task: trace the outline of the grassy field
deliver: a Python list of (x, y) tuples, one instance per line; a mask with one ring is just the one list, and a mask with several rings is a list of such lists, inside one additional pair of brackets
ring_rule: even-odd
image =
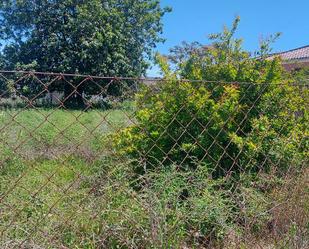
[[(240, 214), (235, 210), (233, 205), (226, 200), (226, 192), (215, 186), (222, 183), (212, 181), (203, 167), (197, 169), (193, 172), (181, 172), (174, 168), (160, 169), (143, 177), (143, 188), (136, 190), (133, 186), (136, 179), (128, 158), (115, 154), (110, 140), (106, 138), (133, 123), (133, 108), (123, 108), (108, 111), (94, 110), (83, 112), (79, 111), (54, 109), (9, 109), (0, 111), (0, 248), (8, 249), (15, 248), (35, 249), (42, 248), (83, 248), (87, 249), (106, 248), (199, 248), (205, 240), (209, 248), (307, 248), (309, 197), (308, 184), (308, 170), (299, 178), (292, 179), (288, 185), (275, 189), (272, 196), (264, 196), (255, 192), (249, 187), (239, 188), (238, 198), (243, 198), (247, 209)], [(224, 237), (213, 237), (214, 241), (225, 240), (225, 244), (211, 244), (211, 238), (202, 238), (199, 234), (203, 231), (207, 234), (229, 234)], [(180, 194), (184, 190), (188, 190), (193, 194), (183, 203)], [(278, 228), (274, 234), (269, 229), (269, 221), (274, 222)], [(239, 224), (239, 217), (245, 218), (249, 228)], [(247, 232), (246, 242), (242, 243), (243, 235)]]
[[(107, 158), (111, 152), (103, 140), (106, 135), (130, 124), (128, 116), (131, 113), (124, 110), (103, 111), (93, 110), (87, 112), (52, 109), (38, 109), (26, 110), (16, 109), (12, 110), (0, 111), (0, 140), (0, 198), (1, 202), (0, 211), (0, 248), (9, 248), (25, 246), (32, 248), (59, 248), (64, 245), (70, 248), (96, 248), (96, 235), (101, 234), (97, 214), (97, 205), (101, 205), (99, 197), (94, 198), (96, 180), (113, 164)], [(90, 218), (94, 222), (89, 222)]]
[(123, 110), (105, 111), (99, 111), (95, 110), (86, 112), (51, 109), (37, 109), (35, 110), (12, 110), (0, 112), (0, 128), (1, 132), (0, 137), (4, 144), (11, 148), (16, 152), (21, 152), (18, 154), (28, 157), (36, 156), (41, 154), (46, 156), (49, 149), (54, 150), (54, 154), (63, 153), (72, 147), (76, 149), (75, 147), (82, 149), (94, 149), (100, 140), (100, 136), (112, 132), (114, 132), (131, 122)]

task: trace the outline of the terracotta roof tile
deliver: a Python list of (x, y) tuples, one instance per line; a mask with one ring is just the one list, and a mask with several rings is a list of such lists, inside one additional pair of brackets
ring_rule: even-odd
[(278, 56), (282, 58), (284, 60), (298, 60), (309, 59), (309, 45), (306, 46), (298, 48), (283, 52), (279, 53), (276, 53), (270, 56), (269, 58), (272, 58)]

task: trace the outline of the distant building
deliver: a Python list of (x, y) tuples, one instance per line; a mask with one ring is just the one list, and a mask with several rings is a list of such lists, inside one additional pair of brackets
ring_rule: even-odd
[(288, 71), (291, 71), (303, 68), (305, 67), (309, 67), (309, 45), (283, 52), (272, 54), (268, 59), (272, 59), (276, 57), (280, 57), (282, 59), (284, 68)]
[(140, 82), (144, 85), (148, 86), (155, 85), (160, 81), (162, 81), (162, 78), (158, 77), (149, 77), (141, 79), (141, 81)]

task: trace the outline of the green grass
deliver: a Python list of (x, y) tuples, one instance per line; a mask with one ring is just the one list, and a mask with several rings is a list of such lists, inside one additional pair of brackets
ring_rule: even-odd
[(106, 111), (101, 111), (93, 110), (88, 112), (45, 109), (37, 109), (35, 110), (24, 110), (21, 112), (18, 110), (0, 111), (0, 128), (2, 132), (0, 138), (6, 142), (11, 147), (15, 148), (18, 144), (22, 143), (21, 147), (24, 149), (48, 147), (49, 146), (66, 146), (79, 144), (83, 143), (85, 146), (89, 146), (98, 136), (110, 132), (114, 132), (118, 129), (131, 122), (122, 110)]
[[(251, 244), (242, 243), (242, 234), (249, 233), (253, 244), (275, 245), (273, 240), (268, 241), (262, 235), (270, 232), (265, 228), (269, 219), (268, 206), (268, 199), (253, 187), (246, 185), (233, 194), (233, 198), (227, 198), (230, 193), (221, 188), (224, 182), (209, 178), (207, 167), (200, 165), (195, 170), (182, 172), (172, 166), (155, 170), (137, 178), (131, 163), (127, 157), (119, 155), (115, 156), (108, 135), (113, 134), (124, 127), (130, 126), (132, 122), (129, 117), (134, 114), (131, 106), (110, 111), (92, 110), (87, 112), (52, 109), (10, 109), (0, 112), (0, 249), (19, 248), (79, 248), (84, 249), (113, 248), (200, 248), (203, 243), (210, 248), (254, 248)], [(284, 245), (295, 243), (307, 243), (308, 225), (308, 191), (303, 188), (308, 182), (308, 171), (301, 179), (295, 178), (294, 190), (289, 186), (285, 189), (280, 186), (271, 198), (271, 202), (283, 203), (292, 196), (296, 200), (288, 202), (286, 206), (271, 209), (278, 225), (283, 224), (282, 233), (278, 238), (279, 243), (290, 230), (291, 216), (300, 224), (300, 228), (293, 228), (295, 241), (287, 241)], [(258, 240), (238, 223), (243, 218), (262, 234)], [(235, 203), (240, 199), (246, 208), (240, 214)], [(190, 194), (183, 201), (184, 190)], [(136, 189), (137, 182), (142, 183), (140, 189)], [(283, 214), (289, 214), (289, 218), (286, 222)], [(221, 243), (225, 238), (227, 246), (223, 247)], [(290, 248), (280, 246), (272, 248)], [(227, 239), (226, 234), (232, 235)]]
[[(93, 235), (98, 233), (99, 225), (98, 220), (93, 217), (97, 215), (98, 210), (92, 206), (97, 206), (100, 198), (94, 197), (91, 191), (95, 191), (94, 184), (101, 175), (113, 164), (103, 159), (108, 153), (104, 140), (107, 135), (131, 124), (128, 115), (132, 113), (121, 109), (108, 111), (92, 110), (87, 112), (50, 109), (30, 109), (26, 110), (16, 109), (12, 110), (0, 111), (0, 163), (0, 237), (3, 244), (0, 243), (1, 248), (19, 247), (20, 243), (25, 240), (25, 244), (31, 247), (40, 246), (47, 248), (53, 248), (63, 246), (78, 248), (96, 248)], [(92, 218), (93, 222), (89, 222)]]

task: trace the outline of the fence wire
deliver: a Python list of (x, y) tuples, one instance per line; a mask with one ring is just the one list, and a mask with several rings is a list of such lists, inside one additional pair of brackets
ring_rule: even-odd
[(294, 82), (278, 83), (261, 83), (213, 82), (172, 79), (143, 79), (89, 76), (35, 72), (2, 72), (0, 79), (0, 248), (309, 248), (309, 175), (308, 166), (309, 128), (308, 119), (309, 89), (307, 84)]

